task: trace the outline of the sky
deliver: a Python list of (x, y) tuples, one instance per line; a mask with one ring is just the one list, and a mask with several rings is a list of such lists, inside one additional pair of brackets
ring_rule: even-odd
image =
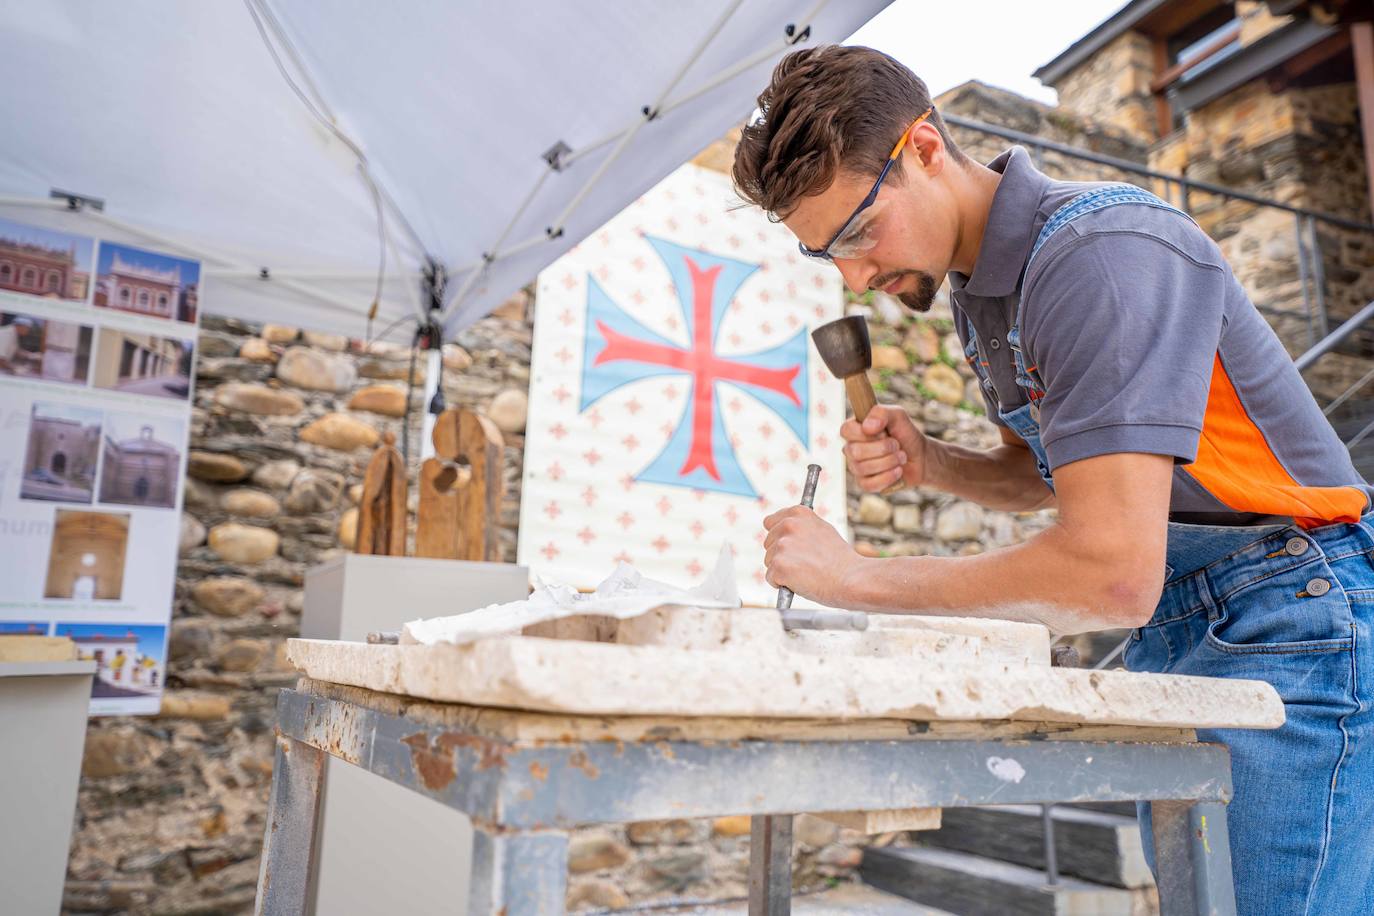
[(896, 0), (844, 43), (872, 47), (898, 59), (926, 81), (933, 97), (973, 78), (1054, 105), (1057, 95), (1030, 75), (1123, 6), (1124, 0), (1056, 0), (1052, 3), (1017, 0), (956, 0), (950, 3), (927, 0)]

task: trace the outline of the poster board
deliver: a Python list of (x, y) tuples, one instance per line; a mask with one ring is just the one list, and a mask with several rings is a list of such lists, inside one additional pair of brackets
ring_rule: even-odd
[(156, 713), (166, 675), (167, 635), (172, 609), (199, 314), (200, 263), (142, 248), (0, 218), (0, 506), (0, 633), (71, 636), (81, 657), (97, 661), (90, 712), (95, 715)]
[(799, 501), (809, 461), (823, 466), (814, 509), (847, 535), (844, 466), (838, 429), (845, 415), (843, 386), (827, 372), (810, 339), (810, 329), (844, 314), (841, 279), (833, 267), (803, 259), (789, 230), (738, 200), (726, 175), (685, 164), (538, 276), (518, 556), (536, 575), (589, 589), (624, 560), (649, 577), (676, 584), (694, 583), (711, 569), (723, 541), (733, 548), (740, 592), (746, 604), (772, 606), (776, 593), (764, 581), (761, 520), (768, 513)]

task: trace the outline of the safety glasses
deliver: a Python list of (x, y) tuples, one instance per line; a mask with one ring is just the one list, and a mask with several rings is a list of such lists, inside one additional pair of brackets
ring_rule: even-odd
[(877, 242), (872, 235), (873, 224), (882, 207), (874, 205), (884, 180), (906, 145), (914, 130), (935, 111), (932, 106), (919, 116), (900, 136), (871, 190), (849, 218), (823, 248), (812, 249), (799, 242), (797, 247), (804, 256), (818, 260), (831, 261), (835, 258), (847, 259), (859, 257), (871, 250)]

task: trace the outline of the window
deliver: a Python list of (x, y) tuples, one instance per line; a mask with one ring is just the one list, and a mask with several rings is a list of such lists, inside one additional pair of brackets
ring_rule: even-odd
[(38, 289), (38, 278), (37, 271), (31, 267), (27, 267), (22, 270), (20, 286), (27, 288)]
[(157, 303), (160, 311), (162, 312), (166, 312), (169, 300), (167, 294), (161, 293), (158, 297)]
[(47, 274), (46, 278), (47, 284), (47, 290), (53, 292), (60, 292), (61, 284), (61, 277), (58, 271), (50, 270)]
[(1217, 43), (1223, 43), (1230, 37), (1230, 43), (1222, 50), (1212, 53), (1196, 65), (1183, 72), (1178, 79), (1185, 82), (1203, 73), (1240, 49), (1239, 38), (1240, 22), (1235, 16), (1234, 7), (1228, 4), (1219, 7), (1168, 39), (1168, 57), (1170, 66), (1190, 60)]
[(11, 282), (13, 275), (13, 269), (10, 263), (6, 262), (0, 262), (0, 282), (6, 283)]
[(150, 296), (147, 290), (139, 290), (137, 298), (137, 304), (140, 309), (145, 311), (148, 309), (150, 302)]
[(125, 305), (129, 304), (131, 300), (131, 292), (129, 288), (125, 286), (121, 286), (119, 289), (118, 296), (120, 302)]

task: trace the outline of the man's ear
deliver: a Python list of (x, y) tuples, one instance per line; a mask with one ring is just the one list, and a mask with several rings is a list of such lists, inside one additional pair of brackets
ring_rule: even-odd
[(928, 178), (934, 178), (940, 174), (949, 161), (943, 140), (935, 126), (926, 121), (917, 126), (902, 153), (904, 169), (909, 168), (919, 169)]

